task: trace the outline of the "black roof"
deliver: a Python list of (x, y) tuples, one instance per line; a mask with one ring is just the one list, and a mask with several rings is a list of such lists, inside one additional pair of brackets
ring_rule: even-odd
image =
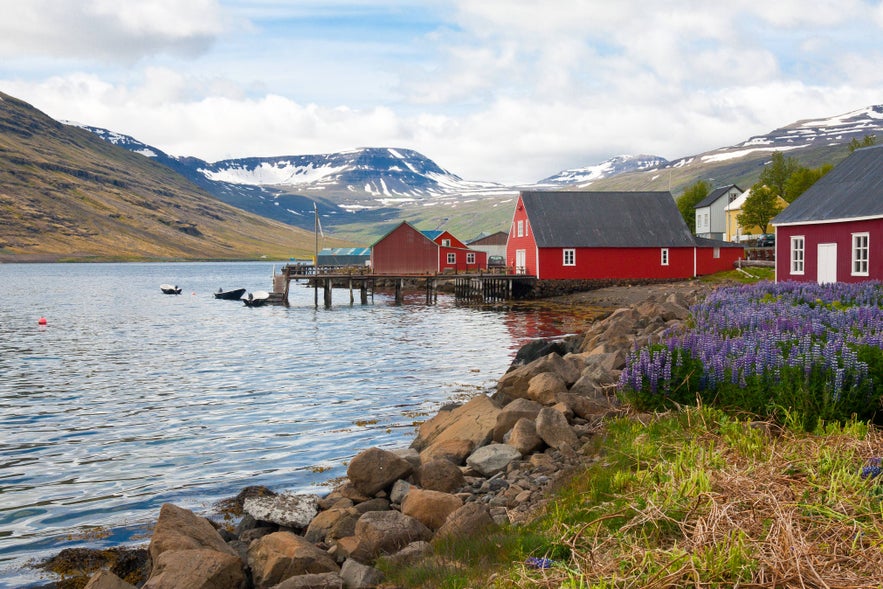
[(538, 247), (664, 247), (695, 246), (694, 238), (669, 192), (619, 192), (555, 191), (549, 192), (529, 191), (520, 194), (528, 215), (530, 226)]
[(856, 150), (827, 174), (820, 179), (771, 221), (773, 225), (871, 217), (883, 217), (883, 146), (875, 146)]

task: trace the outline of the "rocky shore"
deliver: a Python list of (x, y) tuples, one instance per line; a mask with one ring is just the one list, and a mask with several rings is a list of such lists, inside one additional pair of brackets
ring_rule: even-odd
[(639, 287), (615, 287), (564, 297), (557, 303), (610, 308), (609, 316), (590, 325), (583, 332), (559, 341), (536, 341), (522, 348), (492, 393), (480, 395), (463, 404), (443, 407), (435, 416), (420, 425), (411, 447), (394, 451), (375, 448), (364, 450), (349, 462), (346, 479), (325, 496), (279, 493), (263, 488), (247, 488), (229, 504), (230, 511), (242, 514), (235, 526), (218, 524), (172, 504), (163, 504), (147, 550), (140, 561), (129, 556), (127, 567), (114, 560), (92, 576), (85, 586), (90, 589), (172, 588), (243, 589), (363, 588), (383, 586), (383, 574), (374, 566), (380, 557), (393, 564), (408, 563), (431, 554), (433, 541), (478, 533), (487, 527), (528, 521), (550, 498), (550, 489), (575, 469), (597, 459), (597, 437), (608, 417), (624, 413), (614, 393), (628, 352), (681, 325), (691, 305), (704, 295), (706, 285), (692, 281)]

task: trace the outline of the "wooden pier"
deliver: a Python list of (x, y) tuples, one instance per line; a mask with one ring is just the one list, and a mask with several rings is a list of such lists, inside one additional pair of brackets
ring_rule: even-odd
[(424, 292), (425, 304), (429, 305), (437, 303), (439, 286), (453, 284), (454, 300), (479, 303), (505, 301), (521, 296), (530, 289), (535, 281), (534, 276), (502, 274), (476, 274), (396, 275), (374, 274), (363, 268), (348, 269), (315, 267), (302, 265), (286, 265), (273, 278), (273, 293), (278, 294), (279, 304), (288, 305), (290, 285), (292, 281), (306, 280), (314, 286), (314, 306), (319, 307), (319, 289), (323, 293), (322, 297), (325, 308), (332, 307), (332, 289), (336, 287), (349, 289), (349, 305), (355, 304), (355, 291), (358, 290), (360, 304), (366, 305), (378, 286), (392, 288), (396, 304), (403, 304), (406, 285), (415, 285), (411, 288)]

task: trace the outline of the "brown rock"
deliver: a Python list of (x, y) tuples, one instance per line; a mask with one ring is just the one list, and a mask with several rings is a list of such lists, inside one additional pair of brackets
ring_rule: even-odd
[[(411, 542), (422, 540), (428, 541), (432, 536), (431, 530), (418, 520), (396, 511), (386, 511), (384, 512), (369, 512), (361, 516), (356, 525), (355, 535), (358, 540), (356, 544), (359, 552), (367, 553), (372, 558), (382, 554), (394, 553)], [(414, 492), (413, 488), (409, 495)]]
[(536, 432), (535, 422), (531, 419), (523, 418), (518, 420), (510, 433), (507, 443), (512, 446), (524, 456), (531, 454), (543, 448), (545, 444), (543, 440)]
[(102, 570), (93, 575), (87, 584), (86, 584), (84, 589), (135, 589), (135, 586), (124, 581), (113, 573), (109, 571)]
[(423, 450), (435, 444), (450, 440), (469, 440), (475, 447), (485, 444), (491, 438), (497, 415), (500, 410), (499, 406), (491, 399), (483, 394), (475, 397), (465, 404), (450, 411), (443, 411), (421, 425), (418, 430), (418, 434), (411, 446), (421, 452), (421, 461), (424, 461)]
[(463, 505), (463, 500), (453, 494), (417, 488), (413, 488), (404, 499), (401, 509), (402, 514), (415, 518), (431, 530), (436, 530), (443, 525), (448, 516)]
[(537, 375), (543, 373), (553, 373), (558, 375), (564, 382), (566, 386), (572, 385), (580, 377), (580, 371), (574, 362), (567, 361), (555, 352), (541, 358), (507, 373), (498, 381), (497, 390), (494, 397), (503, 401), (521, 398), (528, 398), (528, 390), (530, 381)]
[(504, 437), (512, 428), (519, 419), (526, 418), (533, 420), (542, 408), (541, 404), (526, 398), (520, 398), (514, 400), (503, 407), (497, 418), (494, 430), (493, 441), (500, 443), (504, 441)]
[(465, 485), (465, 479), (459, 467), (449, 460), (441, 458), (430, 461), (421, 465), (415, 474), (415, 479), (418, 485), (424, 489), (432, 490), (447, 493), (452, 493), (457, 491)]
[(226, 544), (218, 532), (206, 518), (199, 517), (187, 510), (166, 502), (162, 507), (149, 546), (149, 553), (154, 565), (161, 554), (170, 550), (178, 551), (185, 550), (206, 549), (213, 550), (235, 556), (235, 551)]
[(316, 574), (297, 575), (289, 578), (272, 588), (274, 589), (344, 589), (344, 582), (338, 573), (318, 573)]
[(153, 572), (142, 589), (237, 589), (245, 586), (246, 581), (241, 560), (236, 556), (209, 549), (193, 549), (189, 550), (168, 550), (160, 554), (153, 564)]
[[(317, 543), (350, 535), (354, 532), (355, 523), (360, 515), (348, 509), (330, 509), (319, 513), (310, 523), (306, 530), (304, 537), (308, 542)], [(338, 529), (338, 536), (330, 537), (333, 529)], [(341, 523), (348, 520), (349, 522), (349, 531)]]
[(488, 506), (477, 502), (469, 502), (449, 515), (444, 525), (436, 531), (435, 540), (447, 537), (471, 536), (495, 525)]
[(547, 444), (553, 448), (558, 449), (575, 449), (578, 444), (578, 438), (574, 431), (563, 414), (551, 408), (545, 408), (538, 414), (535, 425), (537, 433), (543, 440)]
[(526, 396), (530, 399), (546, 406), (554, 404), (559, 393), (567, 391), (567, 386), (562, 378), (557, 373), (545, 372), (536, 375), (530, 379)]
[(327, 553), (321, 550), (305, 539), (289, 532), (277, 532), (263, 537), (253, 542), (248, 550), (248, 564), (251, 569), (256, 589), (264, 589), (272, 587), (293, 576), (318, 573), (339, 572), (339, 568)]
[(377, 448), (371, 448), (361, 452), (352, 459), (347, 470), (347, 475), (354, 487), (365, 495), (372, 496), (391, 485), (398, 479), (407, 477), (412, 471), (412, 466), (408, 461), (391, 452)]
[(448, 460), (456, 465), (462, 465), (468, 455), (472, 453), (476, 445), (474, 442), (467, 439), (447, 439), (435, 442), (421, 452), (420, 457), (422, 462), (429, 462), (436, 459), (444, 459)]

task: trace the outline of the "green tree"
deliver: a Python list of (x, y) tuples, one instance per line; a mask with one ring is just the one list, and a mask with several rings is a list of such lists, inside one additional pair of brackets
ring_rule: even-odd
[(829, 172), (833, 166), (830, 164), (825, 164), (817, 168), (811, 168), (799, 167), (788, 179), (785, 184), (785, 190), (782, 196), (788, 203), (792, 202), (823, 176)]
[(860, 142), (857, 138), (853, 138), (848, 145), (850, 153), (851, 153), (860, 148), (872, 146), (876, 144), (876, 135), (865, 135)]
[(769, 222), (784, 208), (778, 201), (779, 196), (774, 189), (764, 185), (760, 186), (756, 185), (751, 188), (751, 193), (745, 201), (742, 208), (742, 212), (737, 216), (737, 220), (742, 227), (746, 228), (757, 226), (766, 234), (768, 231)]
[(785, 197), (785, 185), (792, 174), (800, 168), (798, 161), (792, 157), (787, 158), (780, 152), (777, 151), (772, 154), (771, 162), (762, 171), (756, 186), (765, 186), (772, 190), (776, 195)]
[(685, 191), (677, 200), (677, 206), (680, 212), (690, 229), (691, 233), (695, 233), (695, 206), (705, 198), (710, 193), (711, 187), (705, 180), (700, 180), (685, 189)]

